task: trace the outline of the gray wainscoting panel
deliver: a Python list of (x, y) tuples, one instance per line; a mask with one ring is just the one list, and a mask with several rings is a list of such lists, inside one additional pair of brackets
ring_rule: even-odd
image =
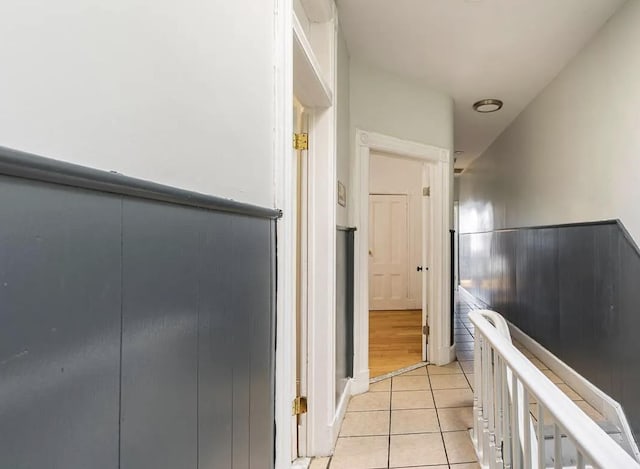
[(355, 228), (338, 227), (336, 239), (336, 320), (335, 325), (336, 341), (335, 350), (336, 362), (336, 407), (343, 394), (348, 381), (353, 375), (354, 332), (354, 244)]
[(604, 222), (462, 234), (460, 238), (461, 285), (500, 313), (600, 388), (622, 404), (636, 436), (640, 433), (640, 368), (636, 362), (640, 353), (640, 253), (618, 220)]
[(123, 302), (121, 448), (121, 467), (125, 469), (150, 468), (197, 468), (197, 338), (199, 259), (199, 243), (203, 219), (199, 210), (156, 202), (125, 200), (123, 206)]
[[(251, 207), (234, 214), (237, 205), (215, 199), (208, 210), (206, 195), (182, 204), (159, 200), (155, 193), (136, 198), (126, 190), (120, 194), (45, 182), (47, 172), (40, 168), (36, 179), (0, 176), (0, 467), (15, 469), (51, 468), (144, 469), (270, 469), (274, 466), (275, 246), (275, 211)], [(79, 176), (58, 174), (52, 179), (70, 184)], [(181, 197), (163, 188), (163, 197)], [(95, 183), (118, 189), (108, 180)]]
[(233, 346), (233, 303), (231, 293), (234, 284), (230, 268), (234, 261), (232, 249), (235, 236), (233, 230), (234, 217), (213, 212), (206, 222), (201, 255), (202, 281), (200, 290), (199, 327), (198, 397), (199, 409), (198, 431), (199, 435), (199, 453), (198, 457), (200, 469), (232, 469), (233, 431), (233, 364), (232, 360)]
[[(248, 323), (243, 324), (239, 327), (249, 330), (248, 342), (236, 342), (236, 347), (250, 349), (250, 367), (246, 370), (249, 377), (249, 463), (249, 467), (253, 469), (268, 468), (273, 461), (274, 439), (264, 437), (272, 434), (274, 425), (275, 397), (273, 390), (275, 365), (274, 356), (269, 351), (275, 349), (275, 322), (270, 313), (273, 303), (265, 300), (270, 298), (274, 287), (273, 276), (275, 264), (270, 247), (273, 238), (272, 225), (269, 221), (239, 216), (235, 224), (237, 236), (235, 241), (234, 252), (235, 273), (234, 278), (235, 291), (238, 296), (237, 308), (245, 308), (249, 313)], [(241, 465), (233, 465), (234, 469)]]
[(16, 469), (118, 468), (119, 355), (121, 286), (120, 269), (120, 198), (65, 187), (0, 176), (0, 467)]

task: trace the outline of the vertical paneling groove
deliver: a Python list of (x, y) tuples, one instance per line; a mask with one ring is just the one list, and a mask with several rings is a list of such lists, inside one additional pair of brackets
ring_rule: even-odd
[(232, 469), (232, 425), (233, 375), (231, 355), (233, 342), (232, 337), (232, 300), (230, 294), (233, 282), (229, 269), (234, 260), (232, 251), (233, 233), (233, 217), (211, 212), (206, 219), (201, 256), (202, 275), (200, 288), (199, 359), (199, 458), (199, 469)]
[(640, 370), (637, 366), (637, 358), (640, 354), (638, 335), (640, 328), (640, 255), (619, 222), (596, 223), (507, 230), (490, 233), (460, 234), (460, 271), (461, 285), (502, 314), (508, 319), (622, 404), (636, 436), (640, 430)]
[(14, 469), (91, 467), (96, 469), (133, 468), (266, 469), (274, 467), (275, 220), (221, 212), (10, 177), (0, 177), (0, 347), (0, 466)]
[(150, 203), (134, 200), (124, 200), (124, 248), (123, 255), (124, 277), (122, 414), (122, 468), (153, 467), (157, 469), (180, 467), (186, 469), (197, 468), (197, 419), (195, 406), (197, 393), (197, 337), (198, 236), (202, 219), (198, 210), (159, 203)]

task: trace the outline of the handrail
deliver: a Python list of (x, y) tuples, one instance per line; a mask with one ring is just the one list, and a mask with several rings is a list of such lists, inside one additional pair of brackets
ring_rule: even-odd
[[(640, 469), (640, 465), (539, 370), (511, 343), (507, 328), (506, 337), (501, 323), (505, 320), (498, 313), (491, 311), (474, 311), (468, 315), (475, 328), (475, 360), (474, 413), (478, 415), (474, 420), (474, 443), (484, 466), (515, 469), (537, 467), (546, 468), (545, 421), (545, 410), (550, 416), (554, 431), (553, 450), (553, 468), (563, 468), (563, 452), (566, 458), (571, 444), (575, 446), (575, 461), (571, 461), (571, 467), (584, 468), (588, 465), (605, 469)], [(538, 403), (537, 422), (537, 438), (532, 432), (532, 420), (529, 411), (529, 396), (535, 397)]]

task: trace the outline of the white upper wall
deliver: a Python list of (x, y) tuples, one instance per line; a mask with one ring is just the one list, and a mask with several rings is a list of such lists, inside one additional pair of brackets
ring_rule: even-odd
[(273, 3), (239, 0), (227, 2), (205, 2), (197, 0), (111, 0), (107, 2), (92, 0), (3, 0), (0, 5), (3, 26), (0, 32), (0, 145), (66, 161), (205, 193), (273, 207), (274, 26)]
[(640, 212), (637, 208), (640, 192), (640, 1), (632, 0), (625, 4), (594, 38), (472, 166), (461, 178), (460, 196), (462, 233), (502, 228), (620, 218), (636, 241), (640, 240)]
[(453, 101), (447, 94), (436, 91), (417, 81), (399, 76), (365, 65), (352, 58), (350, 82), (351, 98), (351, 127), (379, 133), (406, 140), (452, 149), (453, 145)]

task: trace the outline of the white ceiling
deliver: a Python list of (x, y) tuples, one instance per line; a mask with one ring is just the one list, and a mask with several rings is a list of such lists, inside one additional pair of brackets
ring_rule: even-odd
[[(455, 167), (465, 167), (476, 157), (480, 155), (524, 108), (560, 71), (600, 28), (625, 0), (337, 0), (342, 28), (352, 57), (401, 75), (421, 79), (431, 86), (451, 95), (455, 101), (455, 149), (465, 151), (458, 159)], [(472, 111), (472, 104), (479, 99), (496, 97), (505, 101), (504, 109), (494, 114), (480, 114)]]

